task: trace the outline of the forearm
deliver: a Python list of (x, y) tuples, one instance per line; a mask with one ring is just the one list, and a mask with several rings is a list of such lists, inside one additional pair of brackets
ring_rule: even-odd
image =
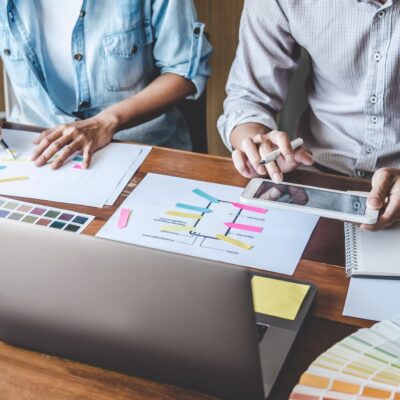
[(143, 90), (137, 94), (123, 101), (109, 107), (98, 114), (98, 118), (100, 118), (107, 124), (113, 124), (115, 127), (115, 132), (135, 126), (136, 126), (155, 118), (164, 113), (175, 104), (189, 96), (195, 93), (196, 89), (193, 83), (187, 79), (178, 75), (169, 73), (161, 75)]

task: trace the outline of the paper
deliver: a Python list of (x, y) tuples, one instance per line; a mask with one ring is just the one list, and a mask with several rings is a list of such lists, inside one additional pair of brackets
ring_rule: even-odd
[(117, 223), (118, 228), (123, 229), (128, 225), (129, 219), (131, 214), (131, 210), (130, 209), (122, 208), (120, 211), (120, 215), (118, 221), (118, 225)]
[(391, 318), (400, 313), (400, 280), (396, 279), (386, 279), (364, 278), (359, 277), (355, 278), (351, 278), (345, 305), (343, 315), (371, 320), (380, 321)]
[[(136, 210), (135, 217), (124, 230), (117, 229), (117, 222), (120, 210), (116, 212), (98, 234), (100, 237), (208, 259), (289, 274), (293, 273), (319, 217), (285, 211), (260, 209), (255, 210), (237, 206), (242, 188), (153, 174), (148, 174), (124, 202), (121, 207)], [(224, 224), (232, 223), (261, 228), (254, 232), (240, 229), (232, 229)], [(186, 206), (196, 207), (198, 210)]]
[(266, 278), (258, 276), (254, 276), (252, 279), (252, 287), (254, 308), (256, 312), (267, 315), (291, 320), (295, 320), (299, 310), (310, 287), (311, 286), (276, 279)]
[[(66, 164), (58, 170), (52, 171), (49, 165), (38, 168), (30, 160), (35, 146), (32, 141), (38, 136), (34, 133), (3, 129), (3, 135), (4, 139), (17, 156), (17, 160), (13, 161), (4, 154), (4, 158), (0, 156), (0, 194), (76, 204), (97, 207), (101, 207), (117, 198), (129, 180), (139, 167), (151, 149), (150, 147), (112, 143), (93, 155), (92, 163), (89, 169), (83, 169), (81, 165), (83, 157), (77, 154), (72, 156)], [(4, 181), (17, 176), (23, 176), (29, 178), (23, 181)]]

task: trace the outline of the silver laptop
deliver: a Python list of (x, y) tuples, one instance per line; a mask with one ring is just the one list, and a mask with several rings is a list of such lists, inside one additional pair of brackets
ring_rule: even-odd
[(311, 288), (295, 321), (289, 321), (254, 314), (249, 273), (242, 269), (215, 262), (54, 230), (0, 219), (0, 243), (1, 249), (0, 278), (0, 339), (11, 344), (174, 385), (188, 388), (224, 399), (264, 399), (268, 395), (315, 295), (315, 287)]

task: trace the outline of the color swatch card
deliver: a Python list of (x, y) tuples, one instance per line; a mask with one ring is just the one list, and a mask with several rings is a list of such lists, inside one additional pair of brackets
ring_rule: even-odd
[(0, 219), (7, 219), (21, 222), (33, 225), (37, 225), (70, 232), (75, 233), (81, 233), (90, 223), (94, 218), (94, 216), (74, 212), (52, 207), (48, 207), (6, 198), (0, 196)]
[[(318, 219), (314, 216), (245, 205), (238, 202), (243, 188), (153, 174), (148, 174), (97, 235), (105, 238), (203, 258), (288, 274), (293, 274)], [(129, 220), (123, 217), (128, 215), (126, 210), (130, 210)]]
[(299, 383), (294, 389), (290, 397), (291, 400), (309, 400), (328, 399), (332, 400), (353, 399), (393, 399), (400, 400), (400, 317), (379, 323), (368, 329), (362, 329), (338, 343), (316, 359), (302, 376)]
[(16, 156), (17, 160), (11, 160), (5, 152), (0, 153), (0, 194), (21, 197), (25, 197), (97, 207), (102, 207), (106, 204), (113, 204), (126, 185), (150, 152), (152, 147), (126, 144), (112, 143), (94, 154), (90, 168), (86, 170), (82, 168), (83, 157), (78, 154), (73, 155), (64, 166), (54, 172), (49, 165), (38, 168), (30, 160), (35, 147), (33, 141), (37, 134), (29, 132), (18, 131), (3, 129), (3, 137)]

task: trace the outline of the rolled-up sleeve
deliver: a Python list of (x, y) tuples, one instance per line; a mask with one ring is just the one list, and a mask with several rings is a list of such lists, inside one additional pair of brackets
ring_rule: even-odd
[(272, 129), (277, 129), (276, 116), (280, 111), (286, 98), (290, 76), (298, 66), (300, 57), (300, 47), (294, 40), (290, 32), (289, 25), (284, 6), (284, 0), (246, 0), (240, 25), (239, 44), (234, 62), (231, 69), (226, 89), (227, 97), (224, 103), (224, 114), (218, 119), (218, 128), (223, 141), (228, 149), (232, 150), (230, 138), (233, 129), (237, 126), (249, 122), (262, 124)]
[(154, 30), (155, 42), (153, 52), (157, 68), (159, 68), (161, 74), (172, 73), (182, 76), (192, 81), (196, 88), (196, 95), (189, 97), (196, 100), (204, 91), (208, 77), (212, 74), (209, 62), (212, 53), (212, 49), (204, 34), (205, 26), (203, 23), (197, 21), (197, 14), (192, 0), (153, 0), (153, 6), (152, 25)]

